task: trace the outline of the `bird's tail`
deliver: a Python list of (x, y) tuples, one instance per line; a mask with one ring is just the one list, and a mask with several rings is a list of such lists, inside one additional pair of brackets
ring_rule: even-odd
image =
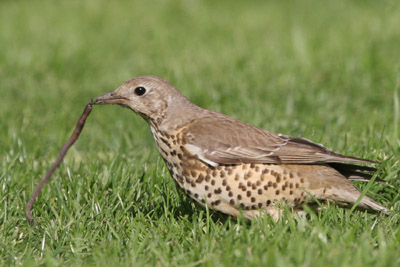
[[(362, 181), (367, 182), (371, 180), (374, 175), (374, 174), (379, 170), (373, 167), (356, 165), (351, 164), (337, 163), (329, 163), (328, 165), (336, 170), (348, 179), (354, 181)], [(388, 183), (387, 182), (379, 177), (375, 177), (375, 182), (386, 183)]]
[[(328, 165), (333, 168), (344, 176), (349, 180), (356, 181), (364, 181), (369, 182), (373, 178), (375, 174), (378, 170), (372, 167), (355, 165), (350, 164), (336, 163), (332, 163)], [(362, 210), (366, 210), (370, 212), (383, 212), (387, 214), (388, 209), (367, 196), (364, 196), (358, 204), (357, 208)], [(348, 191), (348, 195), (344, 192), (345, 197), (349, 203), (354, 205), (358, 200), (362, 194), (352, 183), (346, 182), (345, 190), (342, 191)], [(376, 176), (374, 179), (375, 182), (386, 183), (386, 181)]]
[(330, 199), (334, 201), (338, 204), (345, 207), (350, 208), (357, 203), (356, 209), (363, 210), (367, 211), (371, 213), (377, 213), (382, 212), (388, 215), (388, 209), (382, 205), (378, 203), (369, 197), (364, 195), (360, 201), (359, 199), (362, 194), (351, 182), (347, 180), (347, 184), (339, 188), (334, 188), (330, 190), (328, 199)]
[(370, 212), (382, 212), (386, 214), (388, 214), (388, 209), (375, 201), (367, 196), (364, 196), (361, 200), (359, 204), (358, 203), (358, 208), (360, 208), (366, 210)]

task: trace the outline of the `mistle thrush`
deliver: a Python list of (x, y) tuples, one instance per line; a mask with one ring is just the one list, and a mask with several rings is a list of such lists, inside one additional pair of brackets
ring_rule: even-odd
[[(173, 178), (186, 194), (201, 204), (230, 215), (237, 216), (242, 213), (244, 217), (251, 219), (265, 211), (275, 218), (279, 217), (281, 202), (294, 211), (301, 211), (304, 204), (311, 205), (318, 203), (332, 202), (345, 207), (351, 207), (362, 194), (349, 180), (369, 180), (376, 168), (354, 165), (358, 163), (377, 163), (372, 161), (337, 154), (320, 145), (303, 138), (297, 138), (271, 132), (242, 122), (220, 113), (199, 107), (192, 103), (167, 81), (156, 76), (141, 76), (127, 81), (113, 92), (102, 95), (94, 100), (93, 104), (117, 104), (129, 108), (144, 118), (148, 123), (159, 150)], [(388, 211), (385, 207), (365, 195), (358, 204), (359, 209), (370, 211)]]

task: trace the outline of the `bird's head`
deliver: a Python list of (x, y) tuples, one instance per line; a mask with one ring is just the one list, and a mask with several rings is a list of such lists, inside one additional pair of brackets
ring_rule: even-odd
[(154, 121), (161, 120), (164, 116), (168, 108), (172, 108), (190, 103), (176, 88), (167, 81), (161, 78), (154, 76), (140, 76), (127, 81), (124, 83), (114, 91), (100, 96), (92, 100), (92, 104), (117, 104), (131, 109), (149, 121)]

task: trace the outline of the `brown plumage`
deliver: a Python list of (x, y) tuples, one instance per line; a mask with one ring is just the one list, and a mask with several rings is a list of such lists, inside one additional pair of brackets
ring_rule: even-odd
[[(129, 108), (142, 116), (149, 124), (158, 148), (167, 165), (172, 176), (181, 188), (194, 199), (204, 205), (208, 204), (212, 208), (237, 217), (242, 212), (245, 217), (251, 218), (263, 212), (267, 212), (275, 218), (279, 217), (279, 203), (284, 203), (295, 211), (300, 211), (303, 205), (329, 201), (344, 206), (352, 206), (358, 199), (361, 193), (349, 180), (368, 181), (376, 170), (375, 168), (355, 165), (361, 163), (377, 163), (369, 160), (345, 156), (331, 151), (323, 146), (303, 138), (295, 138), (285, 135), (273, 133), (237, 120), (220, 113), (201, 108), (193, 104), (168, 82), (156, 76), (142, 76), (127, 81), (113, 92), (100, 96), (92, 102), (96, 104), (118, 104)], [(364, 195), (357, 208), (371, 211), (387, 211), (387, 209)]]

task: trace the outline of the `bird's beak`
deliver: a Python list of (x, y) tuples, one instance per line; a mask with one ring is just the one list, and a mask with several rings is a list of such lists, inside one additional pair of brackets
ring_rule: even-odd
[(102, 105), (107, 104), (125, 104), (128, 99), (125, 97), (118, 95), (113, 92), (109, 93), (107, 93), (100, 96), (92, 100), (91, 103), (92, 104)]

